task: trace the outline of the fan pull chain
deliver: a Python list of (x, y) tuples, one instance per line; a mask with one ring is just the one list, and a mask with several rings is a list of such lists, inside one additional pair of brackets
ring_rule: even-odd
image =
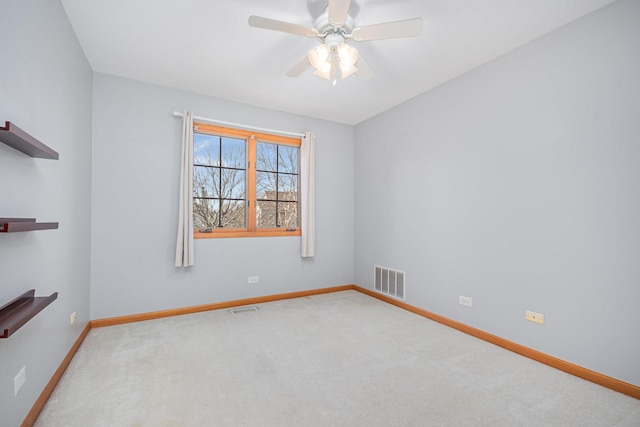
[(335, 46), (334, 45), (331, 49), (331, 68), (330, 79), (332, 82), (333, 86), (335, 86), (337, 82), (337, 71), (339, 58), (337, 54), (337, 50)]

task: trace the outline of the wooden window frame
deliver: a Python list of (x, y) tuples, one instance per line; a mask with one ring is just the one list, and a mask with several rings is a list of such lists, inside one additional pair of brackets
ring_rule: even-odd
[[(298, 147), (300, 150), (301, 138), (296, 138), (220, 126), (194, 122), (194, 132), (219, 136), (245, 139), (247, 143), (246, 193), (247, 207), (247, 228), (233, 229), (215, 228), (208, 232), (202, 232), (194, 227), (194, 239), (223, 238), (301, 236), (301, 230), (299, 225), (293, 230), (280, 227), (270, 228), (256, 228), (256, 143), (261, 142)], [(298, 177), (301, 172), (298, 164)], [(301, 189), (298, 185), (298, 197)], [(298, 216), (301, 210), (298, 209)], [(300, 197), (297, 202), (300, 203)]]

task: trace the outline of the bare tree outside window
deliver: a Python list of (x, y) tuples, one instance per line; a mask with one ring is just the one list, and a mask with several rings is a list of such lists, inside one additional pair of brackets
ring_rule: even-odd
[(282, 227), (287, 228), (297, 228), (298, 221), (298, 148), (289, 146), (258, 142), (256, 149), (256, 224), (258, 228)]
[(209, 230), (215, 228), (246, 228), (246, 140), (195, 133), (194, 141), (194, 227), (203, 230)]

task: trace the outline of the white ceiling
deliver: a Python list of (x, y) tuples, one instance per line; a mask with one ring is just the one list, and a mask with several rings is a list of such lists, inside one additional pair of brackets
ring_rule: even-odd
[(314, 39), (251, 27), (246, 22), (251, 14), (312, 27), (315, 18), (323, 12), (328, 0), (61, 0), (82, 47), (94, 71), (287, 112), (354, 125), (384, 111), (609, 3), (614, 0), (352, 0), (350, 12), (358, 26), (417, 17), (424, 19), (424, 33), (417, 38), (352, 43), (376, 74), (366, 81), (352, 76), (333, 87), (328, 81), (314, 76), (311, 68), (298, 78), (287, 77), (284, 73), (319, 43)]

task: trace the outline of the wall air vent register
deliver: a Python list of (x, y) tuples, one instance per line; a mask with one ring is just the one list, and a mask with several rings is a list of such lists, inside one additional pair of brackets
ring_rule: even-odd
[(405, 272), (384, 267), (376, 265), (375, 270), (374, 282), (375, 284), (374, 288), (376, 292), (402, 300), (405, 300)]

